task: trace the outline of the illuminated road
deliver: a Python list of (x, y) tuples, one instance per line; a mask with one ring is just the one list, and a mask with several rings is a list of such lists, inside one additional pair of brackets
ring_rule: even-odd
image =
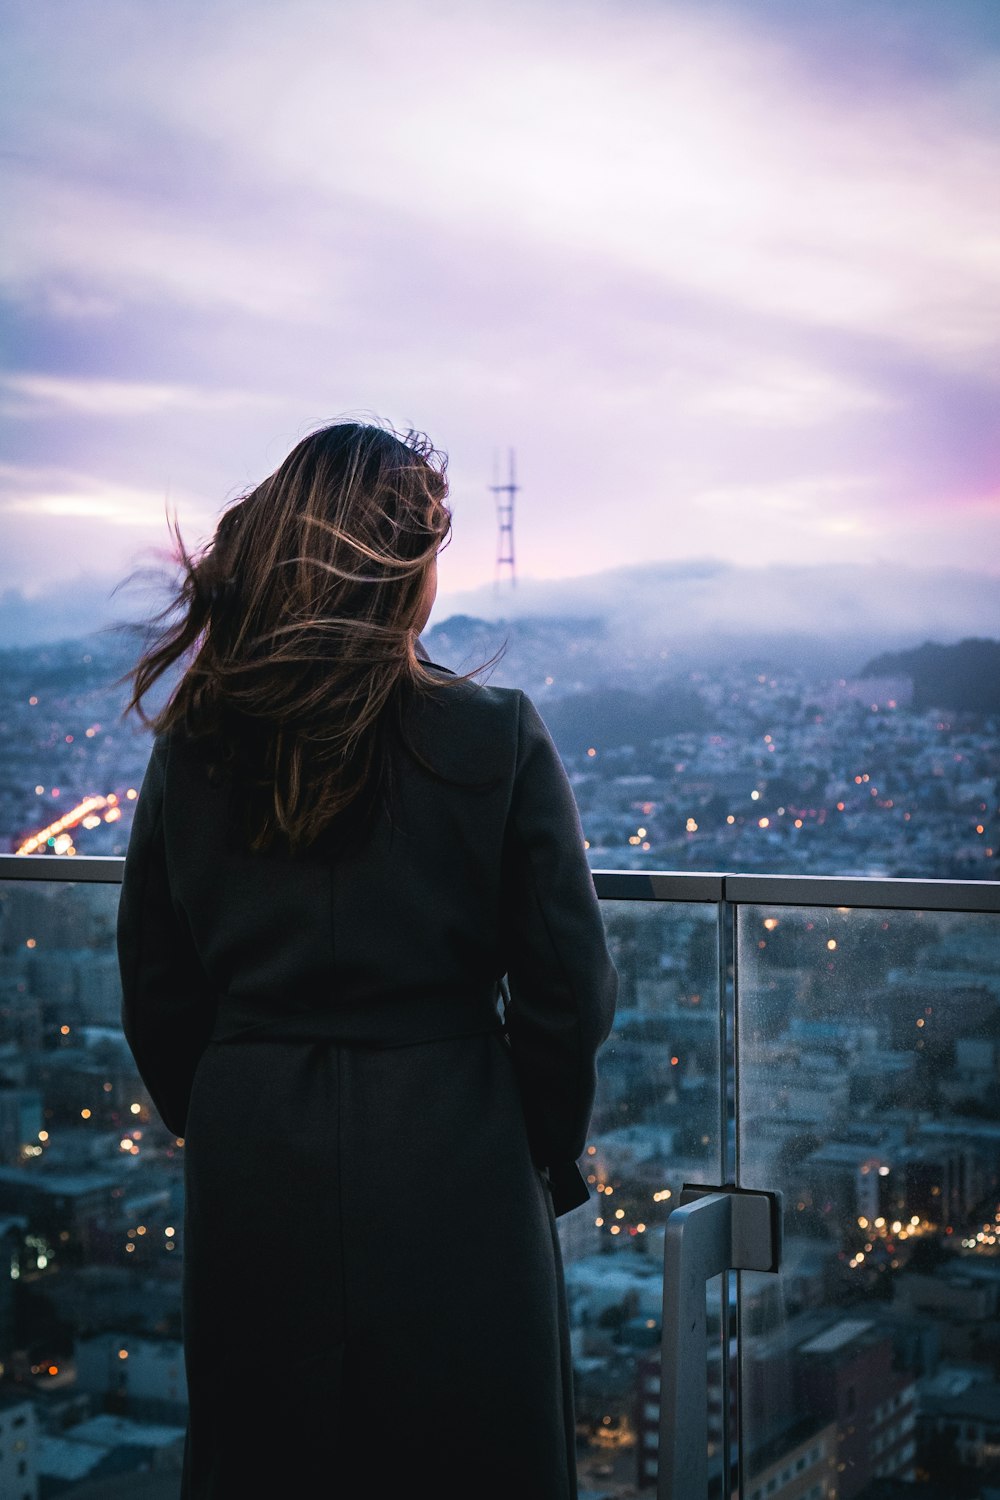
[[(89, 829), (97, 826), (101, 821), (112, 823), (121, 818), (122, 814), (118, 796), (114, 793), (88, 796), (56, 820), (24, 840), (14, 852), (18, 855), (30, 855), (50, 846), (55, 854), (72, 855), (77, 853), (69, 830), (77, 826)], [(133, 800), (136, 794), (130, 789), (128, 796)]]

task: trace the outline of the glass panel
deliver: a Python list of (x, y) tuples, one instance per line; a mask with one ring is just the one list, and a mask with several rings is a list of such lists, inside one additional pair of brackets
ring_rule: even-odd
[[(183, 1431), (187, 1405), (179, 1331), (183, 1211), (183, 1150), (159, 1121), (138, 1078), (119, 1024), (120, 995), (114, 941), (118, 886), (63, 882), (0, 881), (0, 1353), (5, 1376), (66, 1394), (76, 1404), (71, 1421), (110, 1410)], [(616, 1027), (602, 1053), (600, 1083), (587, 1162), (594, 1201), (557, 1221), (566, 1267), (576, 1377), (581, 1489), (655, 1484), (659, 1412), (659, 1361), (664, 1223), (685, 1181), (721, 1181), (723, 1162), (717, 908), (707, 904), (601, 902), (622, 984)], [(709, 1289), (710, 1467), (721, 1468), (723, 1366), (719, 1278)]]
[(784, 1261), (779, 1276), (743, 1274), (740, 1304), (744, 1497), (879, 1497), (930, 1481), (941, 1496), (980, 1495), (985, 1473), (997, 1473), (1000, 1323), (1000, 925), (994, 915), (747, 906), (738, 912), (738, 1161), (741, 1186), (778, 1189), (784, 1194)]
[(49, 1450), (39, 1459), (42, 1482), (66, 1482), (59, 1464), (68, 1463), (82, 1482), (107, 1451), (96, 1429), (84, 1443), (78, 1423), (114, 1412), (161, 1427), (158, 1465), (179, 1468), (186, 1418), (186, 1390), (180, 1340), (180, 1280), (182, 1249), (182, 1150), (152, 1109), (119, 1026), (120, 990), (114, 939), (119, 887), (114, 885), (26, 880), (0, 882), (0, 1361), (4, 1380), (39, 1393), (47, 1409), (60, 1409), (59, 1424), (80, 1436), (71, 1455)]
[[(600, 1084), (587, 1160), (594, 1201), (558, 1221), (566, 1269), (575, 1362), (581, 1487), (601, 1494), (614, 1485), (647, 1487), (655, 1483), (658, 1440), (664, 1225), (685, 1181), (720, 1182), (722, 1165), (717, 907), (710, 905), (602, 901), (602, 908), (620, 980), (618, 1019), (600, 1059)], [(710, 1464), (721, 1465), (721, 1373), (718, 1278), (710, 1308), (710, 1374), (716, 1399), (710, 1399)]]

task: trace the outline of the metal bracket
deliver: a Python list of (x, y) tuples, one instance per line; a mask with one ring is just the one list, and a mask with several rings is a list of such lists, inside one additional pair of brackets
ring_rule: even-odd
[(777, 1192), (736, 1188), (735, 1184), (684, 1184), (679, 1203), (666, 1222), (664, 1254), (659, 1451), (657, 1477), (657, 1500), (706, 1500), (708, 1481), (707, 1452), (708, 1440), (706, 1282), (727, 1270), (752, 1270), (775, 1273), (779, 1269), (782, 1244), (781, 1195)]

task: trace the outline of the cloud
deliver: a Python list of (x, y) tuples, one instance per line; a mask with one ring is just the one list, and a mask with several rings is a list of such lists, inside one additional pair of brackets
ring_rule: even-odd
[[(517, 585), (439, 592), (430, 623), (431, 630), (460, 614), (496, 622), (502, 639), (502, 622), (527, 617), (589, 618), (604, 621), (610, 653), (653, 648), (713, 657), (725, 641), (795, 638), (829, 643), (862, 641), (873, 650), (918, 645), (929, 638), (946, 644), (971, 636), (1000, 637), (1000, 579), (960, 568), (846, 564), (735, 566), (710, 557), (675, 563), (605, 569), (574, 578), (521, 580)], [(57, 582), (0, 591), (0, 640), (16, 645), (70, 638), (125, 621), (146, 619), (167, 600), (161, 580), (144, 573), (126, 580), (121, 572), (92, 569), (62, 576)]]
[(55, 375), (12, 374), (0, 377), (0, 412), (7, 416), (26, 417), (69, 411), (99, 416), (143, 416), (173, 408), (224, 411), (272, 406), (276, 400), (253, 392), (113, 379), (84, 378)]
[(804, 520), (808, 525), (825, 523), (830, 508), (843, 506), (852, 494), (871, 493), (875, 483), (871, 477), (845, 475), (826, 475), (821, 477), (793, 479), (789, 481), (767, 485), (753, 484), (737, 484), (706, 490), (690, 497), (690, 503), (723, 514), (767, 517), (769, 512), (784, 516), (794, 516)]
[(74, 296), (74, 284), (85, 278), (91, 290), (85, 302), (76, 292), (77, 317), (89, 307), (98, 318), (130, 302), (157, 301), (206, 310), (228, 305), (250, 315), (302, 320), (308, 317), (326, 287), (321, 265), (307, 256), (281, 256), (278, 238), (268, 220), (252, 236), (240, 237), (237, 225), (216, 221), (212, 211), (182, 198), (173, 204), (174, 214), (152, 213), (146, 199), (129, 195), (127, 182), (77, 180), (49, 172), (30, 161), (8, 167), (6, 193), (17, 208), (10, 220), (2, 282), (10, 292), (26, 300), (48, 298), (47, 284), (70, 283), (60, 297)]
[[(33, 577), (66, 573), (51, 512), (160, 531), (165, 494), (187, 496), (195, 514), (270, 471), (306, 428), (357, 406), (424, 429), (451, 453), (457, 537), (442, 567), (458, 586), (488, 576), (495, 554), (492, 453), (515, 445), (522, 477), (517, 540), (521, 572), (552, 577), (630, 561), (718, 552), (739, 560), (885, 557), (993, 565), (1000, 527), (977, 497), (992, 493), (1000, 295), (996, 50), (974, 8), (955, 6), (939, 46), (927, 6), (672, 4), (594, 0), (337, 0), (139, 6), (120, 0), (81, 10), (37, 0), (9, 20), (4, 175), (8, 208), (0, 273), (16, 363), (0, 393), (13, 461), (58, 475), (21, 488), (19, 564)], [(79, 523), (72, 544), (97, 565), (103, 541)], [(0, 558), (0, 578), (18, 579), (10, 553)], [(34, 504), (40, 524), (33, 550), (26, 527)]]
[[(498, 261), (506, 254), (563, 256), (569, 277), (582, 261), (761, 315), (884, 337), (947, 361), (984, 362), (1000, 331), (994, 182), (1000, 177), (1000, 147), (963, 94), (969, 75), (897, 107), (890, 92), (855, 99), (851, 112), (781, 37), (747, 14), (694, 7), (582, 6), (571, 24), (563, 7), (498, 0), (459, 8), (346, 0), (336, 8), (295, 0), (284, 6), (244, 5), (236, 28), (225, 6), (183, 26), (172, 16), (138, 30), (121, 5), (109, 4), (55, 47), (34, 103), (15, 116), (28, 167), (12, 185), (22, 206), (8, 230), (8, 276), (23, 283), (86, 265), (95, 282), (201, 303), (221, 300), (258, 314), (327, 320), (367, 271), (349, 245), (365, 214), (392, 218), (407, 238), (473, 232)], [(134, 152), (153, 144), (160, 154), (152, 182), (141, 177)], [(38, 164), (49, 145), (77, 165), (72, 177)], [(433, 35), (433, 61), (415, 65)], [(115, 67), (98, 55), (114, 39)]]
[(536, 615), (597, 617), (605, 621), (623, 650), (631, 643), (696, 643), (699, 637), (781, 634), (917, 644), (929, 638), (947, 642), (974, 635), (996, 636), (1000, 631), (1000, 579), (964, 569), (941, 567), (910, 568), (891, 563), (737, 566), (704, 559), (683, 564), (620, 568), (564, 580), (527, 580), (517, 586), (440, 594), (432, 618), (432, 627), (459, 613), (496, 621)]
[(734, 379), (721, 373), (685, 398), (687, 411), (746, 425), (775, 429), (812, 426), (861, 412), (885, 412), (893, 409), (899, 402), (873, 386), (844, 377), (813, 363), (761, 359), (750, 363)]
[(204, 507), (191, 496), (156, 493), (123, 485), (113, 480), (56, 469), (0, 464), (0, 513), (10, 518), (41, 522), (54, 518), (110, 523), (117, 527), (148, 533), (152, 514), (158, 510), (165, 531), (167, 509), (189, 524), (204, 521)]

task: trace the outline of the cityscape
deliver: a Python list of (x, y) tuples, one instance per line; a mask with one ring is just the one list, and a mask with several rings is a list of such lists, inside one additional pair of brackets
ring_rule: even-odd
[[(1000, 866), (1000, 827), (998, 823), (1000, 643), (975, 640), (944, 649), (944, 690), (954, 701), (925, 703), (896, 658), (884, 658), (875, 676), (861, 659), (855, 676), (822, 676), (799, 664), (752, 656), (668, 676), (657, 652), (610, 660), (593, 625), (572, 620), (515, 622), (506, 627), (458, 616), (432, 629), (425, 643), (430, 655), (454, 671), (468, 671), (507, 649), (480, 680), (523, 688), (539, 706), (572, 779), (593, 869), (718, 870), (976, 880), (995, 880)], [(100, 636), (3, 652), (5, 695), (0, 721), (0, 829), (8, 851), (122, 855), (149, 751), (150, 734), (134, 720), (122, 720), (122, 677), (132, 658), (119, 638)]]
[[(181, 1308), (185, 1254), (185, 1142), (160, 1121), (123, 1035), (115, 935), (121, 873), (151, 747), (150, 725), (123, 714), (129, 671), (176, 598), (177, 544), (198, 558), (235, 500), (254, 491), (308, 433), (357, 419), (433, 445), (453, 517), (420, 647), (440, 667), (529, 694), (569, 775), (621, 989), (584, 1156), (590, 1200), (557, 1220), (570, 1324), (579, 1500), (833, 1500), (1000, 1500), (1000, 596), (996, 422), (1000, 332), (1000, 7), (975, 0), (671, 0), (497, 0), (436, 4), (244, 0), (233, 6), (33, 3), (6, 7), (0, 421), (0, 1500), (178, 1500), (188, 1415)], [(727, 1270), (701, 1281), (663, 1273), (702, 1196), (731, 1217), (727, 1264), (768, 1265), (738, 1212), (767, 1205), (771, 1269)], [(316, 1366), (290, 1347), (265, 1421), (247, 1418), (245, 1459), (275, 1474), (289, 1450), (288, 1410), (315, 1411)], [(248, 1342), (323, 1237), (303, 1214), (247, 1313)], [(437, 1493), (435, 1458), (455, 1449), (456, 1411), (442, 1410), (412, 1456), (412, 1489)], [(455, 1264), (469, 1252), (459, 1203), (412, 1171)], [(385, 1453), (404, 1430), (385, 1380)], [(250, 1209), (228, 1253), (249, 1255), (257, 1229)], [(381, 1443), (361, 1490), (382, 1498)], [(470, 1471), (469, 1500), (497, 1486)], [(673, 1398), (708, 1406), (678, 1421)]]
[[(582, 1497), (646, 1496), (656, 1487), (664, 1226), (686, 1183), (721, 1183), (738, 1150), (741, 1184), (781, 1192), (784, 1242), (781, 1275), (743, 1273), (740, 1360), (730, 1291), (709, 1283), (709, 1474), (719, 1497), (725, 1441), (740, 1425), (745, 1500), (988, 1499), (1000, 1483), (1000, 952), (992, 913), (799, 906), (740, 906), (724, 981), (739, 1003), (721, 993), (719, 908), (682, 895), (673, 901), (602, 901), (622, 988), (585, 1160), (592, 1202), (559, 1221), (571, 1311)], [(183, 1452), (185, 1398), (179, 1306), (183, 1253), (183, 1141), (166, 1132), (139, 1080), (118, 1022), (120, 995), (114, 941), (117, 886), (71, 879), (74, 857), (123, 853), (149, 746), (148, 732), (121, 721), (123, 646), (97, 637), (6, 653), (0, 794), (9, 853), (47, 851), (60, 878), (0, 883), (0, 1263), (11, 1267), (0, 1283), (0, 1493), (14, 1498), (147, 1493), (113, 1485), (176, 1481)], [(923, 702), (919, 672), (811, 680), (804, 668), (752, 659), (664, 680), (640, 653), (611, 677), (579, 621), (512, 628), (490, 680), (517, 682), (537, 700), (573, 781), (594, 871), (728, 871), (978, 882), (996, 879), (999, 758), (995, 713)], [(490, 626), (455, 618), (429, 634), (428, 653), (459, 672), (491, 655)]]

